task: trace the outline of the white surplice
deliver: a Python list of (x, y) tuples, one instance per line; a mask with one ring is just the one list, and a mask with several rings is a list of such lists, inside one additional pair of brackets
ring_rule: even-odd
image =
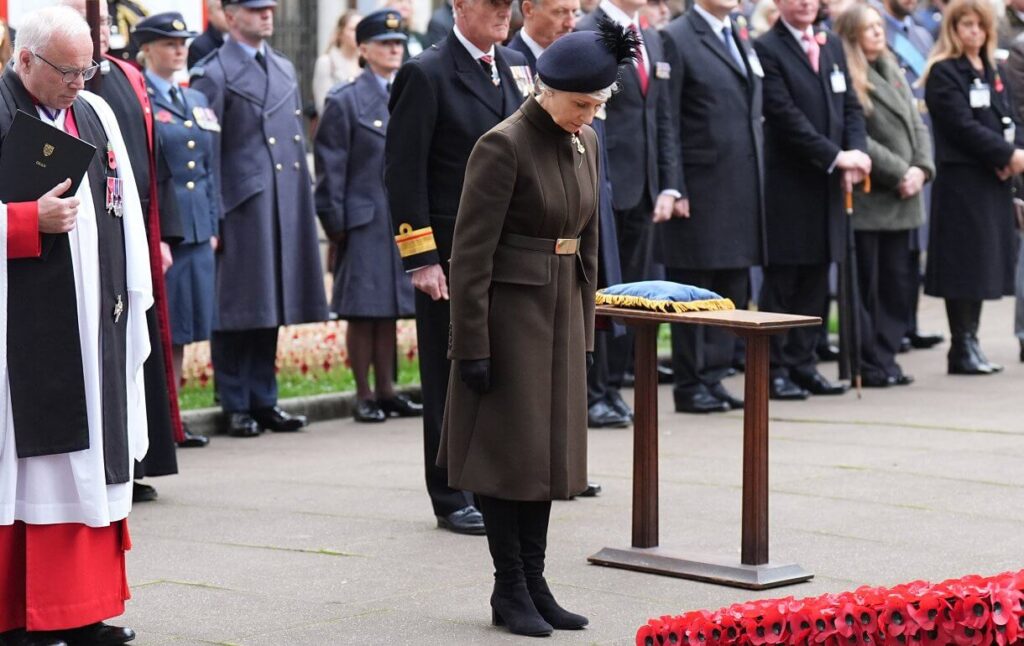
[[(126, 518), (131, 509), (132, 493), (131, 466), (128, 483), (106, 485), (103, 454), (100, 319), (113, 313), (100, 311), (100, 292), (97, 217), (112, 217), (106, 212), (96, 213), (87, 176), (76, 193), (80, 201), (76, 225), (69, 235), (74, 272), (89, 435), (89, 449), (70, 453), (19, 459), (16, 455), (6, 347), (8, 308), (17, 306), (8, 302), (7, 277), (7, 206), (0, 204), (0, 382), (0, 525), (8, 525), (17, 520), (30, 524), (80, 523), (98, 528)], [(151, 351), (145, 312), (153, 303), (148, 244), (142, 212), (131, 163), (148, 163), (148, 159), (130, 160), (118, 124), (108, 104), (99, 96), (83, 91), (80, 95), (98, 115), (118, 161), (118, 174), (124, 184), (124, 230), (128, 297), (126, 365), (128, 449), (130, 460), (142, 460), (148, 449), (148, 434), (142, 365)], [(53, 121), (40, 109), (40, 118), (63, 129), (64, 112)], [(61, 406), (60, 402), (39, 402), (38, 406)]]

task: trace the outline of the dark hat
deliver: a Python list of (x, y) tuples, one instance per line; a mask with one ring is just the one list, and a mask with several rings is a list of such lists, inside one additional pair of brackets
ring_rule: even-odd
[(233, 6), (240, 6), (249, 9), (255, 9), (272, 8), (277, 6), (277, 2), (274, 0), (222, 0), (222, 7)]
[(188, 30), (181, 13), (175, 12), (166, 12), (152, 15), (138, 22), (132, 35), (139, 46), (155, 40), (167, 38), (194, 38), (198, 33)]
[(388, 40), (407, 40), (407, 35), (403, 29), (401, 14), (395, 9), (385, 8), (369, 14), (361, 19), (356, 26), (356, 40), (358, 44), (371, 41)]
[(618, 65), (639, 60), (640, 41), (635, 31), (623, 28), (608, 19), (600, 19), (597, 31), (581, 31), (568, 34), (558, 39), (544, 51), (537, 61), (537, 73), (543, 83), (552, 89), (566, 92), (589, 93), (600, 91), (614, 84), (618, 76)]

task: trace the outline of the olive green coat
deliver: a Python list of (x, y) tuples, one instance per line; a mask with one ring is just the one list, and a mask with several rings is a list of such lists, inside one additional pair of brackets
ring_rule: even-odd
[[(585, 352), (592, 351), (598, 235), (597, 206), (597, 140), (593, 130), (585, 126), (579, 137), (585, 151), (581, 154), (569, 136), (534, 99), (528, 99), (519, 110), (480, 138), (470, 156), (456, 224), (450, 270), (451, 326), (449, 357), (453, 359), (438, 464), (448, 468), (450, 487), (509, 500), (537, 501), (569, 498), (586, 488), (587, 397)], [(491, 391), (476, 395), (459, 379), (458, 360), (491, 358)], [(521, 239), (512, 244), (508, 234), (548, 239), (581, 237), (578, 255), (557, 255), (550, 251), (528, 250)]]
[(869, 92), (873, 107), (865, 115), (868, 143), (867, 151), (872, 161), (871, 180), (871, 193), (865, 194), (860, 186), (855, 193), (853, 225), (857, 231), (893, 231), (914, 229), (922, 225), (924, 220), (924, 191), (904, 201), (900, 196), (898, 188), (903, 176), (912, 165), (923, 169), (929, 181), (935, 177), (931, 136), (919, 113), (904, 72), (892, 58), (883, 56), (873, 65), (868, 65), (868, 81), (872, 87)]

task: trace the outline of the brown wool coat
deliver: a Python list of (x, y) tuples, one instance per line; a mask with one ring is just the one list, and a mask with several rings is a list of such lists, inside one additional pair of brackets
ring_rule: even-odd
[[(528, 99), (520, 109), (481, 138), (470, 156), (455, 230), (450, 269), (450, 288), (452, 323), (449, 356), (453, 359), (438, 464), (447, 467), (451, 487), (503, 499), (535, 501), (569, 498), (586, 488), (587, 393), (585, 352), (593, 350), (594, 312), (598, 238), (597, 201), (597, 140), (593, 130), (585, 126), (580, 136), (585, 152), (581, 155), (565, 133), (534, 99)], [(507, 234), (549, 239), (581, 237), (578, 255), (558, 255), (511, 245)], [(491, 391), (481, 396), (468, 389), (459, 377), (458, 360), (491, 359)]]

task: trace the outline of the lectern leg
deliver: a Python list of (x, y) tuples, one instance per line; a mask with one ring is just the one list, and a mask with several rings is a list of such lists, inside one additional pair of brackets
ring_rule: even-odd
[(633, 469), (633, 501), (632, 546), (644, 548), (656, 547), (658, 543), (658, 416), (657, 381), (657, 336), (658, 324), (645, 323), (635, 326), (634, 454)]
[(769, 385), (769, 336), (761, 334), (746, 335), (746, 374), (745, 390), (742, 520), (741, 563), (745, 565), (761, 565), (769, 562), (768, 521), (768, 417)]

